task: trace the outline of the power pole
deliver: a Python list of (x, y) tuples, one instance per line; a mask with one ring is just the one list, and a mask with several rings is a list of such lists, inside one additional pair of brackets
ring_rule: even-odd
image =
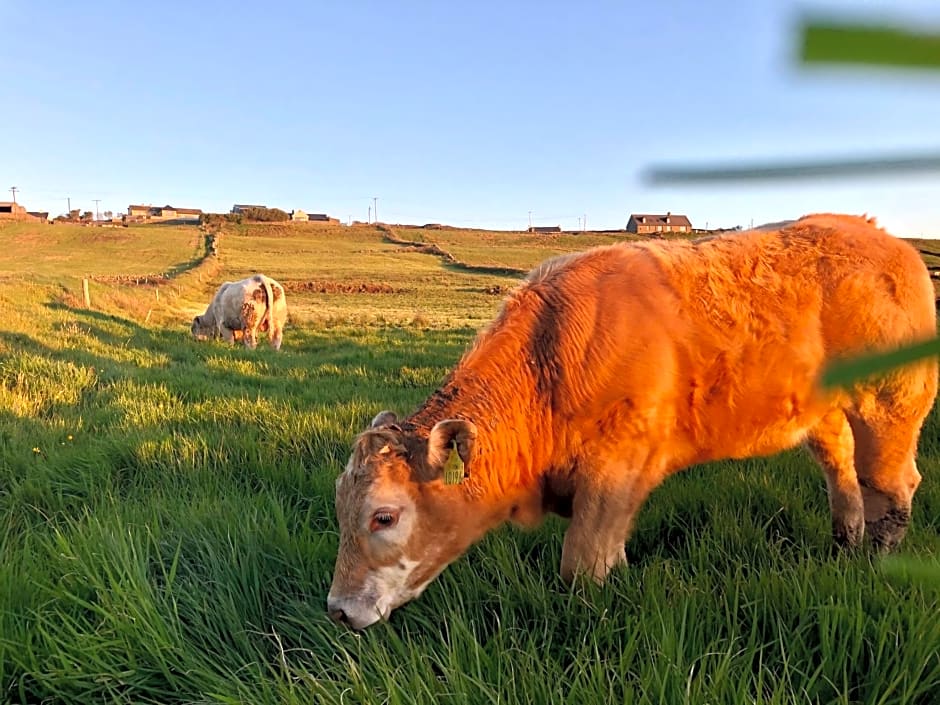
[(373, 197), (373, 212), (376, 224), (378, 222), (377, 209), (377, 197)]
[(372, 223), (372, 206), (370, 205), (368, 206), (367, 223)]
[(532, 212), (530, 209), (528, 212), (528, 227), (530, 230), (532, 226), (532, 222), (531, 215), (532, 217)]
[(9, 189), (11, 191), (13, 198), (13, 202), (15, 205), (16, 201), (16, 197), (15, 195), (18, 188), (19, 187), (14, 186)]
[(96, 204), (95, 218), (95, 222), (99, 220), (99, 214), (98, 203), (99, 205), (101, 199), (92, 199)]
[(582, 229), (581, 221), (581, 217), (579, 215), (578, 220), (578, 230), (581, 231)]
[(584, 213), (582, 222), (583, 224), (583, 232), (586, 232), (586, 225), (587, 215), (585, 214)]
[(67, 197), (68, 211), (69, 216), (71, 214), (70, 197)]

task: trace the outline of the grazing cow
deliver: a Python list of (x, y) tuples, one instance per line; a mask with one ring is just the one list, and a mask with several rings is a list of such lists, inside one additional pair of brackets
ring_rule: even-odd
[[(814, 214), (774, 230), (729, 234), (697, 242), (649, 242), (612, 245), (549, 260), (533, 271), (438, 389), (405, 421), (383, 411), (359, 437), (335, 489), (340, 544), (328, 601), (329, 614), (355, 628), (365, 628), (420, 594), (443, 569), (492, 528), (507, 520), (534, 526), (549, 511), (570, 518), (562, 549), (561, 574), (567, 581), (582, 573), (601, 582), (612, 568), (626, 561), (624, 549), (635, 515), (649, 493), (669, 475), (694, 463), (772, 454), (805, 442), (825, 473), (836, 542), (855, 547), (867, 531), (875, 547), (888, 550), (900, 541), (910, 520), (912, 498), (921, 478), (914, 461), (918, 435), (937, 391), (937, 360), (922, 361), (843, 389), (825, 390), (818, 384), (822, 369), (833, 360), (935, 336), (934, 294), (923, 262), (914, 249), (862, 217)], [(462, 470), (463, 482), (445, 482), (444, 468)]]
[(283, 287), (276, 281), (262, 274), (256, 274), (249, 278), (234, 282), (225, 282), (219, 287), (205, 313), (194, 318), (191, 327), (192, 336), (198, 340), (220, 337), (231, 343), (241, 340), (246, 346), (253, 349), (257, 344), (259, 332), (268, 332), (271, 347), (276, 350), (280, 349), (283, 331), (287, 316), (287, 305)]

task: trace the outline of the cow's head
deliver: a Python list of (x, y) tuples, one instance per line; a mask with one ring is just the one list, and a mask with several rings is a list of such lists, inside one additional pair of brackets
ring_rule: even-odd
[(331, 617), (359, 630), (389, 616), (391, 611), (421, 594), (425, 587), (450, 563), (458, 557), (485, 531), (479, 517), (469, 512), (465, 489), (461, 484), (444, 484), (443, 467), (456, 441), (456, 451), (470, 472), (476, 429), (470, 421), (454, 419), (438, 422), (426, 438), (401, 431), (392, 412), (383, 412), (374, 419), (370, 428), (358, 436), (349, 463), (336, 482), (336, 509), (340, 532), (340, 544), (327, 606)]
[(215, 331), (214, 326), (206, 324), (203, 319), (203, 316), (195, 316), (191, 325), (191, 333), (195, 340), (201, 341), (209, 339)]

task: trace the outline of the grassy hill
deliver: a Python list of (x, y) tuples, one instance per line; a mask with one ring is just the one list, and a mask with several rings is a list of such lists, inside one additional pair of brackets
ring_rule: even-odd
[[(0, 342), (0, 702), (305, 703), (627, 702), (632, 703), (940, 703), (940, 588), (932, 571), (940, 554), (940, 416), (935, 408), (920, 446), (923, 483), (915, 501), (913, 526), (898, 559), (878, 561), (866, 553), (830, 556), (828, 510), (823, 476), (800, 450), (773, 458), (699, 466), (666, 482), (646, 504), (627, 550), (631, 565), (603, 587), (566, 588), (557, 577), (563, 521), (530, 533), (507, 528), (492, 534), (387, 623), (359, 636), (332, 625), (324, 614), (337, 540), (332, 503), (334, 478), (346, 462), (353, 436), (383, 407), (407, 413), (432, 391), (519, 277), (510, 273), (555, 254), (614, 239), (611, 235), (559, 236), (395, 229), (394, 237), (436, 245), (453, 259), (392, 242), (382, 229), (313, 225), (240, 225), (220, 235), (217, 256), (203, 257), (207, 234), (195, 227), (147, 226), (110, 231), (70, 226), (0, 226), (0, 305), (5, 314)], [(240, 278), (261, 270), (286, 284), (292, 313), (282, 352), (192, 342), (187, 328), (221, 281)], [(91, 276), (92, 309), (81, 304), (81, 278)]]

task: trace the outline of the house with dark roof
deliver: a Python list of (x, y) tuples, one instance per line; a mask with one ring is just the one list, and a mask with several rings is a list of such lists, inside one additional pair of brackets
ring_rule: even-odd
[(202, 213), (201, 209), (183, 208), (177, 208), (168, 204), (162, 207), (156, 207), (149, 205), (128, 205), (127, 218), (139, 221), (198, 221)]
[(684, 215), (668, 213), (664, 214), (631, 214), (625, 229), (630, 233), (651, 235), (666, 233), (691, 233), (693, 229), (689, 218)]
[(39, 220), (40, 218), (28, 212), (21, 204), (14, 202), (5, 202), (0, 202), (0, 219), (7, 220), (5, 219), (13, 220), (28, 221)]
[(263, 205), (239, 204), (234, 204), (230, 213), (235, 214), (239, 214), (246, 210), (251, 209), (267, 209), (267, 206)]

